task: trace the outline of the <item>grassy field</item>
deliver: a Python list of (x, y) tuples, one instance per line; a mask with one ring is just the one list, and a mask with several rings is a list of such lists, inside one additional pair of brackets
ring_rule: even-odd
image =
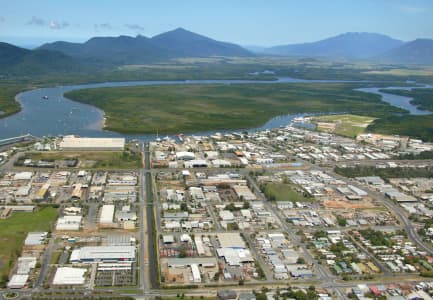
[(2, 278), (8, 274), (16, 259), (19, 255), (25, 238), (28, 232), (33, 231), (49, 231), (57, 217), (57, 209), (48, 207), (40, 210), (34, 213), (13, 213), (11, 217), (0, 221), (0, 241), (1, 245), (0, 250), (0, 277)]
[(79, 160), (78, 168), (105, 169), (135, 169), (141, 167), (141, 155), (127, 151), (75, 151), (71, 152), (65, 151), (50, 151), (48, 152), (30, 152), (26, 153), (25, 158), (29, 158), (35, 161), (42, 160), (55, 161), (75, 158)]
[[(317, 129), (320, 131), (324, 131), (331, 132), (336, 134), (353, 138), (362, 133), (366, 130), (367, 126), (373, 122), (375, 118), (365, 116), (349, 115), (345, 114), (343, 115), (336, 115), (318, 116), (313, 118), (312, 122), (317, 124)], [(334, 125), (334, 128), (330, 129), (326, 126), (327, 124)]]
[(119, 132), (130, 133), (183, 133), (208, 130), (239, 129), (248, 128), (262, 125), (272, 117), (292, 113), (298, 113), (333, 112), (340, 111), (371, 115), (388, 115), (393, 112), (404, 112), (380, 100), (380, 96), (354, 91), (360, 84), (336, 83), (324, 84), (257, 84), (203, 85), (160, 86), (87, 89), (69, 92), (66, 96), (77, 101), (94, 105), (104, 110), (106, 115), (106, 129)]
[(268, 183), (263, 188), (264, 193), (268, 200), (273, 201), (280, 201), (303, 202), (309, 202), (314, 199), (295, 190), (293, 186), (289, 184), (279, 183)]

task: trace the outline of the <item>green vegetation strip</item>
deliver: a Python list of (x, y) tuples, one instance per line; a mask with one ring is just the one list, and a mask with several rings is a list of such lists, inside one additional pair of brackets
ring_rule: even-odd
[(6, 219), (0, 220), (0, 241), (1, 245), (0, 250), (0, 270), (1, 280), (3, 281), (13, 266), (15, 260), (20, 254), (23, 243), (28, 232), (33, 231), (50, 231), (50, 229), (57, 217), (57, 211), (55, 208), (47, 207), (34, 213), (14, 212), (10, 218)]
[(0, 87), (0, 118), (6, 117), (15, 113), (19, 112), (21, 108), (19, 102), (15, 101), (15, 97), (17, 94), (25, 89), (25, 86), (16, 84), (7, 85), (1, 84)]
[(405, 168), (401, 167), (391, 168), (377, 168), (374, 166), (357, 166), (353, 167), (348, 167), (344, 168), (340, 167), (335, 167), (334, 171), (339, 174), (346, 177), (352, 178), (356, 177), (377, 176), (384, 178), (407, 178), (424, 177), (429, 178), (433, 177), (433, 167), (429, 166), (424, 168)]
[(310, 113), (344, 111), (349, 113), (354, 112), (373, 116), (390, 114), (405, 111), (381, 101), (380, 96), (354, 91), (360, 84), (337, 83), (315, 84), (254, 84), (218, 85), (188, 85), (125, 87), (90, 89), (73, 91), (66, 94), (67, 98), (96, 106), (104, 110), (106, 114), (106, 129), (119, 132), (130, 133), (183, 133), (199, 131), (249, 128), (262, 125), (272, 117), (293, 113)]
[(394, 135), (400, 135), (413, 137), (421, 139), (427, 142), (433, 142), (433, 115), (404, 115), (402, 116), (390, 116), (378, 119), (375, 120), (372, 124), (367, 127), (367, 131), (385, 134)]
[(70, 151), (51, 151), (49, 152), (27, 152), (24, 157), (37, 161), (41, 160), (48, 161), (57, 161), (75, 159), (79, 160), (79, 167), (83, 168), (100, 169), (134, 169), (141, 168), (141, 154), (129, 151)]

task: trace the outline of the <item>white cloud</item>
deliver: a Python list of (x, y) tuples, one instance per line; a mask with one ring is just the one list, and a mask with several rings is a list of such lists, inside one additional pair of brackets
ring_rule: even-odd
[(59, 21), (52, 20), (49, 25), (50, 28), (53, 29), (63, 29), (69, 26), (70, 24), (68, 22), (64, 21), (61, 22)]
[(108, 30), (112, 29), (112, 28), (111, 24), (107, 22), (108, 23), (94, 24), (94, 29), (97, 31), (101, 31)]
[(399, 10), (404, 13), (414, 14), (423, 13), (427, 11), (428, 11), (428, 9), (424, 7), (409, 5), (402, 5), (398, 7)]
[(39, 26), (43, 26), (47, 23), (46, 22), (44, 19), (34, 16), (25, 24), (30, 25)]
[(125, 24), (125, 28), (126, 27), (129, 29), (136, 31), (144, 31), (145, 28), (143, 26), (136, 24)]

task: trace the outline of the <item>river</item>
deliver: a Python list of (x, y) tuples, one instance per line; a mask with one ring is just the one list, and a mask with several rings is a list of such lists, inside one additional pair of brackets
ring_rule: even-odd
[[(231, 84), (254, 83), (261, 84), (284, 83), (321, 83), (344, 82), (360, 82), (355, 81), (311, 80), (306, 80), (284, 77), (274, 81), (225, 80), (198, 80), (176, 81), (147, 81), (113, 82), (44, 88), (24, 92), (17, 95), (16, 99), (20, 102), (22, 109), (19, 113), (0, 120), (0, 139), (21, 135), (29, 133), (40, 137), (72, 134), (90, 137), (125, 137), (129, 139), (152, 140), (157, 135), (137, 135), (123, 134), (102, 130), (104, 112), (96, 107), (72, 101), (62, 96), (69, 91), (88, 88), (154, 85), (195, 84)], [(431, 113), (420, 110), (410, 103), (411, 98), (378, 92), (379, 88), (364, 88), (358, 90), (381, 95), (383, 100), (393, 105), (407, 109), (412, 114), (425, 114)], [(301, 114), (295, 115), (286, 115), (273, 118), (260, 127), (247, 129), (249, 131), (264, 130), (286, 125)], [(196, 132), (201, 135), (215, 133), (213, 132)], [(393, 87), (402, 89), (404, 87)]]

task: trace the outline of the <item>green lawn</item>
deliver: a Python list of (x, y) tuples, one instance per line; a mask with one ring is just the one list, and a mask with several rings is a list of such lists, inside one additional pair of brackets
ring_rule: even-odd
[(281, 201), (302, 202), (308, 202), (313, 200), (313, 198), (296, 191), (292, 185), (283, 183), (270, 183), (265, 185), (263, 189), (265, 195), (268, 200), (273, 201)]
[(66, 96), (77, 101), (94, 105), (104, 110), (106, 114), (106, 129), (119, 132), (132, 133), (183, 133), (209, 130), (240, 129), (260, 126), (273, 117), (293, 113), (306, 113), (343, 111), (369, 115), (388, 115), (393, 112), (404, 112), (380, 100), (380, 96), (354, 91), (361, 84), (335, 83), (317, 84), (262, 84), (200, 85), (152, 86), (88, 89), (69, 92)]
[(54, 208), (48, 207), (40, 210), (34, 213), (14, 212), (11, 217), (0, 221), (0, 278), (8, 274), (15, 261), (20, 254), (23, 243), (28, 232), (33, 231), (49, 231), (53, 225), (57, 217), (57, 210)]
[[(366, 129), (369, 124), (374, 121), (375, 118), (371, 117), (343, 114), (345, 115), (331, 115), (314, 117), (313, 120), (314, 123), (320, 122), (331, 123), (335, 124), (335, 130), (330, 131), (334, 133), (340, 135), (354, 138), (359, 134), (363, 133)], [(322, 127), (319, 124), (317, 130), (327, 131), (326, 128)]]

